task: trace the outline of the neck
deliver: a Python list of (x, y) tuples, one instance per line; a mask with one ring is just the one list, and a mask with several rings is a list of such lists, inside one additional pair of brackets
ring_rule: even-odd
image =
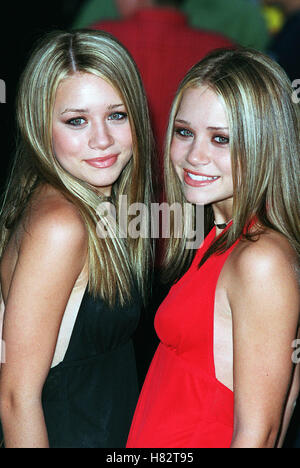
[(224, 224), (229, 222), (232, 218), (232, 197), (231, 199), (221, 202), (223, 203), (213, 204), (212, 206), (214, 217), (215, 224)]

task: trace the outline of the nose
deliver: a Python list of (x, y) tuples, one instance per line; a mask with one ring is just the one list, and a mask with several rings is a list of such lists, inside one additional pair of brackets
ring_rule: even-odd
[(102, 123), (96, 123), (92, 126), (91, 131), (89, 137), (89, 146), (93, 149), (100, 149), (104, 150), (110, 146), (114, 143), (114, 140), (109, 128), (105, 122), (100, 122)]
[(207, 142), (202, 138), (198, 138), (193, 141), (193, 143), (189, 149), (188, 155), (187, 156), (187, 160), (190, 164), (194, 166), (205, 165), (209, 164), (210, 160), (209, 150), (209, 146)]

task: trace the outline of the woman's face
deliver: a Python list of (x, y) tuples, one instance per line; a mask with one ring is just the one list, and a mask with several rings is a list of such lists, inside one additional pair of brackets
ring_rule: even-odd
[(190, 88), (185, 91), (174, 123), (174, 133), (171, 146), (171, 159), (178, 176), (182, 183), (185, 197), (190, 203), (203, 205), (210, 204), (232, 208), (233, 187), (229, 140), (229, 132), (228, 123), (224, 107), (221, 100), (216, 93), (206, 86), (197, 88)]
[(130, 125), (125, 106), (119, 95), (112, 86), (103, 79), (95, 75), (87, 73), (77, 73), (59, 83), (56, 95), (53, 113), (53, 147), (56, 158), (65, 170), (79, 179), (88, 183), (108, 197), (111, 193), (111, 188), (132, 156), (132, 137)]

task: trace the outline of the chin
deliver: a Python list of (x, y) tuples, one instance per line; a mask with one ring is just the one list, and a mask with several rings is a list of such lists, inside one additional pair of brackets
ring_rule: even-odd
[(200, 196), (194, 193), (194, 194), (189, 191), (185, 191), (184, 194), (187, 202), (198, 205), (206, 205), (211, 203), (213, 201), (207, 197)]

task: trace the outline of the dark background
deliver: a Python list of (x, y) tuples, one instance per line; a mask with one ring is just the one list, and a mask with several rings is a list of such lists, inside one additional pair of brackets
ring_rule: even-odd
[(70, 27), (79, 9), (85, 2), (85, 0), (52, 0), (48, 2), (40, 1), (41, 2), (29, 1), (23, 2), (8, 0), (8, 2), (2, 3), (0, 7), (0, 79), (4, 80), (6, 85), (6, 103), (0, 103), (1, 166), (0, 175), (0, 190), (2, 191), (10, 160), (15, 147), (15, 119), (14, 115), (16, 88), (21, 73), (27, 61), (30, 52), (35, 41), (45, 32), (54, 28), (59, 29), (65, 29)]

